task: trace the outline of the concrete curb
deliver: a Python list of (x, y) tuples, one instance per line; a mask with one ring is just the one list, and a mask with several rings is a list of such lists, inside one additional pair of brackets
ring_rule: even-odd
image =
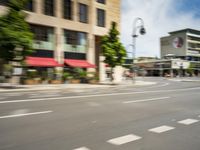
[(194, 78), (194, 80), (190, 79), (183, 79), (179, 78), (181, 79), (167, 79), (171, 81), (184, 82), (200, 82), (200, 78), (199, 80), (195, 80)]
[[(21, 85), (11, 85), (1, 86), (0, 84), (0, 93), (3, 92), (9, 92), (32, 91), (38, 91), (43, 90), (41, 91), (48, 90), (58, 90), (60, 89), (72, 91), (73, 90), (90, 89), (99, 89), (106, 88), (121, 87), (138, 86), (142, 86), (153, 85), (157, 83), (155, 82), (150, 82), (140, 81), (136, 81), (136, 83), (130, 82), (121, 84), (119, 83), (109, 83), (91, 84), (70, 84), (52, 85), (35, 85), (31, 86)], [(2, 86), (2, 90), (1, 88)]]

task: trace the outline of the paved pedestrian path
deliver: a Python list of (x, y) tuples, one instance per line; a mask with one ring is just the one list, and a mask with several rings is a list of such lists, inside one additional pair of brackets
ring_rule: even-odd
[(35, 91), (42, 90), (48, 90), (53, 89), (51, 90), (60, 89), (78, 90), (91, 89), (96, 89), (107, 88), (121, 86), (143, 86), (156, 84), (156, 82), (152, 82), (142, 81), (143, 80), (135, 81), (127, 80), (120, 83), (104, 82), (97, 84), (49, 84), (31, 85), (14, 85), (6, 83), (0, 84), (0, 92), (13, 91), (32, 91), (37, 90)]
[(169, 80), (173, 81), (186, 82), (200, 82), (200, 77), (177, 77), (175, 78), (169, 78)]

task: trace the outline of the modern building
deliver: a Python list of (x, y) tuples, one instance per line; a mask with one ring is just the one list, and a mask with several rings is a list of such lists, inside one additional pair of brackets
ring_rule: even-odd
[(160, 41), (161, 53), (161, 57), (164, 58), (165, 56), (174, 55), (174, 57), (183, 59), (191, 61), (200, 61), (200, 31), (192, 29), (185, 29), (181, 30), (168, 33), (170, 34), (170, 35), (166, 37), (162, 37)]
[(138, 74), (140, 74), (148, 76), (169, 76), (173, 77), (178, 76), (183, 76), (187, 75), (189, 76), (193, 75), (190, 69), (189, 70), (190, 64), (190, 62), (186, 60), (176, 59), (151, 59), (147, 60), (148, 59), (136, 62), (137, 70), (138, 70)]
[[(101, 36), (107, 34), (111, 24), (111, 22), (115, 22), (118, 24), (118, 28), (120, 31), (120, 0), (31, 0), (25, 9), (25, 12), (28, 14), (27, 21), (30, 25), (32, 31), (35, 35), (33, 47), (36, 51), (32, 55), (27, 61), (29, 66), (39, 66), (42, 64), (45, 68), (45, 64), (48, 68), (48, 62), (53, 66), (57, 64), (63, 64), (68, 65), (72, 67), (93, 68), (96, 66), (97, 72), (99, 68), (100, 40)], [(0, 0), (0, 14), (5, 13), (7, 9), (6, 5), (9, 0)], [(57, 63), (53, 62), (56, 61)]]
[(151, 60), (152, 59), (147, 59), (140, 61), (136, 63), (138, 67), (143, 69), (146, 70), (147, 75), (154, 76), (162, 76), (166, 75), (175, 76), (196, 75), (199, 75), (200, 69), (200, 31), (187, 28), (189, 29), (185, 29), (172, 32), (169, 32), (169, 36), (163, 37), (160, 40), (160, 47), (161, 59)]

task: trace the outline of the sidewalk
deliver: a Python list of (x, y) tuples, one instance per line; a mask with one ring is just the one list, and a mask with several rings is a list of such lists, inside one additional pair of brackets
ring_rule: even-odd
[(98, 84), (49, 84), (31, 85), (13, 85), (6, 83), (0, 83), (0, 92), (9, 92), (26, 91), (30, 91), (47, 90), (53, 90), (64, 89), (69, 90), (86, 89), (103, 88), (121, 87), (124, 86), (143, 86), (156, 84), (156, 82), (148, 82), (139, 80), (139, 81), (126, 80), (120, 83), (103, 82)]
[(178, 77), (176, 78), (169, 78), (168, 80), (174, 81), (185, 82), (200, 82), (200, 77)]

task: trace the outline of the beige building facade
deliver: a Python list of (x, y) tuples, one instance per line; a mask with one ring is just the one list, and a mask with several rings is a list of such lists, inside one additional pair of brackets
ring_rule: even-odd
[[(28, 14), (27, 21), (30, 25), (32, 30), (35, 35), (34, 44), (33, 46), (36, 51), (33, 55), (33, 57), (44, 57), (53, 58), (62, 65), (66, 59), (70, 59), (85, 60), (92, 64), (96, 65), (98, 71), (99, 65), (100, 43), (100, 37), (108, 33), (108, 31), (112, 22), (116, 22), (118, 24), (118, 28), (120, 31), (120, 0), (33, 0), (27, 5), (26, 12)], [(5, 13), (6, 11), (6, 0), (0, 3), (0, 14)]]

